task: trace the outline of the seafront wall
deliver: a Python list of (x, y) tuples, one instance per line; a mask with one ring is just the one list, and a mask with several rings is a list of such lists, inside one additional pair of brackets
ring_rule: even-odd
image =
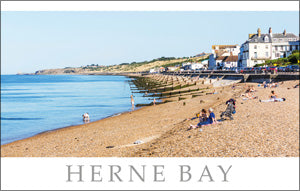
[(161, 73), (164, 75), (175, 75), (189, 77), (197, 77), (205, 79), (211, 82), (212, 83), (216, 81), (217, 80), (240, 80), (240, 82), (255, 82), (262, 83), (263, 81), (270, 82), (286, 81), (291, 80), (299, 80), (299, 72), (290, 73), (270, 74), (241, 74), (231, 73), (227, 72), (221, 73), (221, 71), (214, 71), (216, 72), (206, 73), (191, 73), (181, 72), (183, 73), (177, 72), (171, 72)]

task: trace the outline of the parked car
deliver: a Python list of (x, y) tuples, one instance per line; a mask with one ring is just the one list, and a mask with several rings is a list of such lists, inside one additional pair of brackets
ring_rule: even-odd
[(286, 67), (287, 71), (294, 72), (299, 72), (299, 65), (289, 65)]
[(272, 67), (268, 67), (267, 66), (266, 71), (271, 72), (277, 72), (278, 71), (277, 67), (273, 66)]
[(280, 72), (285, 72), (286, 71), (286, 67), (279, 67), (278, 70)]

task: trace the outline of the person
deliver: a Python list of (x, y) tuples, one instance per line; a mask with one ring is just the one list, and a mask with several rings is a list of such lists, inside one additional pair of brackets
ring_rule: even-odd
[(133, 95), (131, 95), (131, 102), (133, 108), (134, 106), (134, 102)]
[[(190, 119), (187, 120), (193, 120), (197, 118), (199, 118), (199, 123), (198, 124), (207, 120), (208, 117), (207, 112), (205, 109), (202, 109), (201, 112), (196, 114), (196, 117), (194, 117)], [(190, 125), (189, 130), (193, 128), (197, 128), (197, 124), (196, 126)]]
[(85, 113), (81, 116), (83, 116), (83, 121), (85, 122), (89, 122), (90, 118), (88, 113)]
[(263, 83), (264, 88), (267, 88), (267, 84), (265, 80)]
[(257, 98), (257, 96), (253, 96), (255, 95), (251, 93), (251, 88), (248, 88), (245, 93), (246, 94), (241, 94), (241, 96), (245, 96), (246, 97), (242, 99), (244, 100), (253, 99), (255, 99)]
[(215, 113), (214, 115), (213, 110), (212, 108), (209, 108), (209, 115), (206, 121), (200, 122), (196, 125), (190, 125), (189, 129), (202, 127), (203, 126), (217, 123), (217, 121), (215, 117)]
[(236, 88), (236, 84), (235, 83), (232, 85), (232, 89), (235, 89)]
[(207, 112), (205, 109), (202, 109), (199, 115), (198, 113), (197, 116), (199, 118), (199, 122), (203, 122), (207, 120), (208, 117)]
[(256, 91), (253, 84), (250, 88), (250, 92), (255, 92)]
[(227, 107), (225, 111), (220, 115), (221, 119), (223, 119), (224, 114), (225, 116), (230, 118), (232, 121), (233, 119), (232, 113), (233, 115), (235, 112), (235, 100), (233, 99), (229, 99), (231, 100), (226, 101)]
[(155, 105), (156, 101), (155, 97), (153, 100), (153, 105)]
[(270, 86), (270, 88), (275, 88), (275, 83), (273, 82)]
[(269, 100), (258, 100), (261, 102), (281, 102), (287, 100), (284, 98), (278, 98), (278, 95), (273, 91), (271, 91), (271, 93), (269, 97)]
[(217, 93), (215, 89), (214, 88), (212, 94), (217, 94), (218, 92)]
[(269, 98), (272, 99), (276, 99), (278, 97), (276, 93), (272, 90), (270, 95)]

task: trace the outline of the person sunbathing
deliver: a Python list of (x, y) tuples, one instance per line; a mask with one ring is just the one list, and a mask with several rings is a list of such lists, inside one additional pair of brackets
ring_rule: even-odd
[(252, 85), (250, 89), (250, 92), (255, 92), (256, 91), (253, 85)]
[(255, 95), (251, 93), (251, 89), (250, 88), (248, 89), (247, 90), (244, 95), (243, 93), (241, 96), (245, 96), (245, 98), (243, 98), (243, 100), (254, 99), (258, 98), (256, 97), (258, 96), (253, 96)]
[(269, 100), (258, 100), (261, 102), (281, 102), (287, 100), (284, 98), (278, 98), (278, 95), (273, 91), (271, 91), (271, 93), (269, 97)]

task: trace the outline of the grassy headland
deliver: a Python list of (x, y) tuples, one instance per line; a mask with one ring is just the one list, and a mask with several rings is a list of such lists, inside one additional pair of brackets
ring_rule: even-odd
[(78, 74), (101, 73), (112, 73), (137, 72), (148, 71), (151, 69), (163, 67), (168, 67), (173, 66), (180, 65), (185, 62), (199, 62), (207, 58), (208, 54), (204, 55), (206, 56), (198, 57), (190, 57), (192, 58), (186, 57), (179, 58), (171, 57), (163, 57), (147, 61), (138, 62), (124, 63), (113, 65), (107, 66), (95, 64), (88, 65), (80, 67), (74, 68), (76, 67), (68, 67), (61, 69), (48, 69), (36, 71), (35, 74), (41, 75), (46, 74)]

